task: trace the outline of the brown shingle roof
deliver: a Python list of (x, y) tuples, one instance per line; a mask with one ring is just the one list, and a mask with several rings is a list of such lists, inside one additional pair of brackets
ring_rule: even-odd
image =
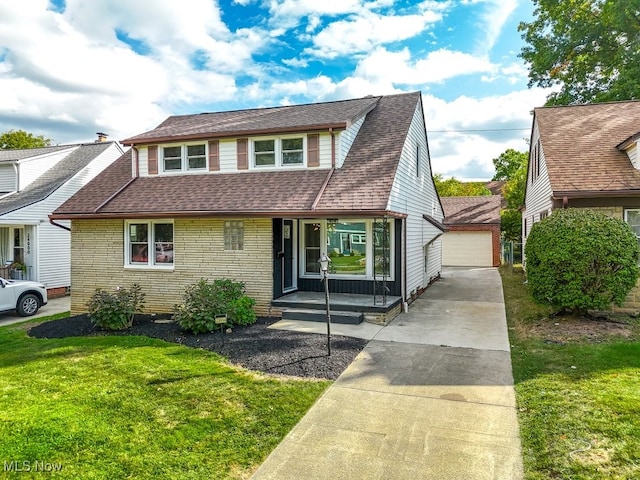
[[(402, 149), (413, 116), (420, 99), (420, 92), (376, 98), (376, 107), (369, 113), (354, 142), (342, 168), (334, 170), (323, 194), (319, 197), (330, 170), (316, 169), (187, 175), (142, 177), (131, 180), (131, 152), (124, 155), (54, 212), (54, 217), (61, 218), (89, 215), (119, 216), (146, 215), (150, 216), (279, 214), (302, 215), (318, 215), (351, 212), (375, 214), (386, 213), (391, 188)], [(332, 102), (342, 110), (345, 102)], [(302, 106), (303, 111), (308, 111), (308, 106)]]
[(122, 140), (123, 144), (138, 144), (162, 141), (195, 138), (231, 137), (236, 136), (298, 131), (309, 131), (330, 128), (346, 128), (354, 120), (374, 108), (380, 97), (365, 97), (365, 98), (331, 102), (234, 111), (175, 116), (170, 117), (153, 130)]
[(584, 195), (623, 192), (636, 189), (640, 194), (640, 172), (633, 167), (626, 153), (618, 150), (617, 146), (638, 132), (640, 121), (640, 101), (627, 101), (585, 105), (535, 108), (534, 119), (540, 131), (541, 145), (544, 154), (549, 177), (554, 195), (563, 194), (575, 194)]
[(494, 224), (500, 223), (500, 216), (501, 196), (497, 195), (489, 196), (451, 197), (441, 197), (445, 217), (444, 222), (445, 225)]

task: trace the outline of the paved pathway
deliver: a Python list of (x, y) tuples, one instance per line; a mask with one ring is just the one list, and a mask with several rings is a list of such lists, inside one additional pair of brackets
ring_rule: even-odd
[(319, 479), (408, 479), (518, 480), (523, 478), (520, 443), (501, 281), (497, 269), (445, 269), (442, 278), (388, 326), (377, 330), (369, 344), (277, 447), (252, 477), (256, 480)]

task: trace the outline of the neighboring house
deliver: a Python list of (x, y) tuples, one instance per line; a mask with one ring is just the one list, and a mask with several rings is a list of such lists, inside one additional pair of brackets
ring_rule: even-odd
[(62, 145), (32, 149), (0, 150), (0, 243), (0, 277), (35, 280), (45, 284), (50, 294), (64, 294), (71, 283), (70, 235), (68, 222), (63, 222), (60, 227), (49, 223), (48, 216), (99, 173), (123, 154), (124, 150), (115, 142), (99, 142), (87, 144)]
[(487, 266), (496, 267), (500, 265), (501, 255), (500, 232), (501, 223), (500, 219), (501, 195), (490, 195), (492, 196), (452, 197), (440, 197), (445, 213), (444, 224), (447, 230), (442, 239), (442, 264), (449, 266)]
[[(535, 108), (530, 145), (528, 170), (523, 217), (523, 245), (533, 224), (549, 215), (555, 208), (587, 208), (600, 210), (607, 214), (627, 221), (640, 239), (640, 156), (638, 152), (638, 142), (640, 138), (640, 101), (628, 101), (583, 105)], [(640, 290), (635, 288), (624, 307), (640, 309)]]
[(441, 275), (442, 209), (432, 178), (421, 95), (415, 93), (321, 103), (171, 117), (153, 130), (122, 141), (133, 149), (51, 215), (54, 221), (72, 220), (72, 312), (82, 312), (95, 289), (139, 283), (145, 292), (147, 311), (168, 312), (180, 301), (186, 287), (201, 278), (231, 278), (245, 283), (248, 294), (257, 300), (257, 314), (278, 314), (271, 302), (291, 292), (323, 292), (318, 260), (322, 252), (332, 256), (330, 292), (372, 295), (384, 283), (388, 294), (408, 302)]

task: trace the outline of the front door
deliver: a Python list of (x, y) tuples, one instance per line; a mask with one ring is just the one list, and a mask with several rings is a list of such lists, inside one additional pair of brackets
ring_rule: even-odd
[(295, 220), (285, 219), (283, 221), (282, 240), (282, 246), (283, 256), (282, 260), (283, 264), (283, 293), (297, 289), (296, 250), (296, 225), (294, 221)]

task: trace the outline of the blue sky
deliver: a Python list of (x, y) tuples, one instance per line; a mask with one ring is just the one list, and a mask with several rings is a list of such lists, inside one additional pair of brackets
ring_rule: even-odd
[(335, 100), (413, 91), (422, 91), (433, 172), (462, 179), (489, 179), (493, 174), (492, 159), (508, 148), (526, 151), (533, 108), (543, 104), (549, 91), (527, 88), (527, 69), (518, 56), (522, 44), (517, 24), (531, 19), (533, 4), (523, 0), (371, 0), (123, 0), (0, 0), (0, 132), (20, 128), (65, 143), (93, 141), (96, 131), (106, 131), (116, 141), (153, 128), (170, 115)]

